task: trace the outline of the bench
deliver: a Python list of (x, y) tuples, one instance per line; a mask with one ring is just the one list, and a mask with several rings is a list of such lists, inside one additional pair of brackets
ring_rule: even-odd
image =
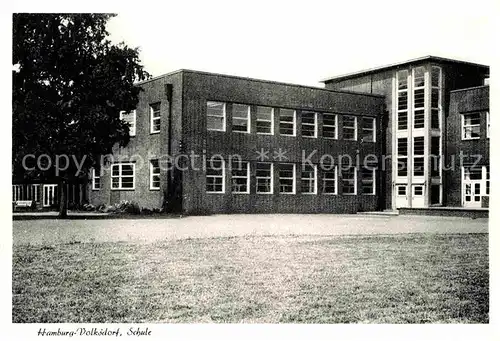
[(17, 200), (19, 201), (14, 201), (13, 204), (14, 208), (32, 208), (36, 205), (34, 205), (34, 201), (30, 200)]

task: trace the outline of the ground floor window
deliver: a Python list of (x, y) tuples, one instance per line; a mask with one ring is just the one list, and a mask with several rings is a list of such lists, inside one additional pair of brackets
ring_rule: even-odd
[(376, 165), (365, 165), (367, 166), (361, 168), (361, 176), (362, 190), (362, 194), (369, 195), (374, 195), (375, 193), (375, 181)]
[(212, 160), (206, 162), (206, 193), (224, 193), (224, 180), (225, 176), (224, 165), (224, 160)]
[(135, 189), (135, 163), (121, 163), (119, 164), (113, 164), (111, 171), (111, 189), (118, 190), (126, 189), (129, 190)]
[(295, 164), (279, 164), (279, 192), (286, 194), (295, 194)]
[(462, 180), (462, 193), (463, 197), (462, 201), (465, 207), (481, 207), (481, 196), (489, 196), (490, 178), (489, 169), (489, 165), (485, 166), (475, 166), (477, 167), (467, 166), (463, 167), (462, 172), (463, 173)]
[(96, 171), (96, 169), (94, 168), (92, 168), (92, 189), (95, 190), (99, 190), (101, 187), (101, 181), (100, 172)]
[(233, 161), (231, 164), (231, 183), (232, 193), (239, 193), (248, 194), (250, 186), (249, 184), (250, 176), (250, 168), (248, 162), (241, 161)]
[(153, 190), (159, 190), (160, 188), (160, 171), (159, 160), (157, 159), (153, 159), (155, 160), (150, 160), (150, 189)]
[(341, 172), (342, 194), (353, 195), (357, 194), (356, 186), (356, 168), (354, 167), (349, 167), (343, 166)]
[(273, 194), (273, 163), (265, 163), (257, 162), (256, 165), (256, 193), (261, 194)]
[(337, 166), (331, 165), (323, 165), (322, 190), (323, 194), (337, 194)]
[(317, 170), (317, 166), (315, 165), (305, 165), (302, 167), (301, 178), (301, 193), (306, 194), (315, 194), (317, 193), (316, 186)]

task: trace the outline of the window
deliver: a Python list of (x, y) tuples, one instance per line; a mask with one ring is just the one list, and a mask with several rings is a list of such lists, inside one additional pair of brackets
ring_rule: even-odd
[(440, 124), (441, 118), (440, 120), (441, 112), (442, 108), (441, 103), (442, 92), (441, 87), (441, 67), (432, 66), (431, 77), (431, 84), (432, 88), (431, 93), (431, 129), (440, 129)]
[(122, 163), (120, 164), (113, 164), (111, 171), (111, 189), (116, 190), (131, 190), (135, 189), (135, 163)]
[(317, 113), (313, 112), (302, 112), (302, 125), (301, 132), (302, 136), (307, 137), (317, 137)]
[(399, 185), (401, 186), (397, 186), (397, 195), (400, 196), (406, 196), (406, 192), (407, 188), (406, 185)]
[(430, 160), (432, 160), (431, 169), (431, 176), (435, 177), (436, 176), (440, 176), (441, 161), (440, 148), (440, 141), (441, 141), (439, 136), (432, 136), (431, 139), (431, 151)]
[(206, 193), (224, 193), (225, 189), (225, 183), (224, 178), (225, 180), (224, 161), (222, 160), (210, 160), (206, 162)]
[(357, 138), (357, 118), (353, 116), (343, 116), (343, 139), (348, 140), (356, 140)]
[(232, 109), (232, 131), (235, 132), (246, 133), (250, 133), (250, 106), (242, 104), (233, 104)]
[(397, 159), (398, 163), (397, 170), (397, 176), (401, 177), (405, 177), (407, 176), (407, 172), (408, 166), (407, 168), (408, 150), (408, 140), (405, 136), (404, 138), (398, 138), (397, 141), (397, 151), (398, 155)]
[(413, 70), (413, 76), (414, 84), (413, 95), (414, 93), (413, 102), (414, 124), (414, 128), (424, 128), (425, 124), (425, 118), (424, 120), (425, 110), (425, 67), (418, 67)]
[(337, 139), (337, 114), (323, 113), (323, 119), (322, 134), (323, 138), (333, 139)]
[(337, 194), (337, 167), (332, 164), (331, 165), (323, 164), (322, 190), (323, 194)]
[(295, 110), (289, 109), (280, 109), (280, 125), (279, 127), (280, 131), (280, 135), (295, 136), (296, 114)]
[(423, 196), (423, 191), (424, 193), (423, 186), (415, 186), (413, 187), (414, 189), (414, 195), (417, 196)]
[(397, 94), (397, 130), (407, 130), (408, 126), (408, 70), (402, 70), (397, 72), (398, 93)]
[(256, 193), (261, 194), (273, 194), (273, 164), (269, 163), (262, 163), (258, 162), (256, 165)]
[(216, 131), (226, 131), (226, 104), (221, 102), (217, 102), (207, 101), (207, 130)]
[(375, 180), (376, 164), (368, 164), (361, 168), (362, 194), (367, 195), (374, 195), (375, 193)]
[(413, 175), (416, 176), (424, 176), (424, 138), (425, 137), (422, 136), (418, 137), (414, 137), (413, 144)]
[(295, 164), (279, 164), (279, 192), (285, 194), (295, 194)]
[(362, 141), (365, 142), (375, 142), (375, 118), (369, 117), (363, 117), (362, 120)]
[(355, 195), (356, 193), (356, 168), (351, 166), (349, 167), (343, 166), (341, 170), (342, 192), (342, 194), (351, 195)]
[(92, 189), (95, 190), (99, 190), (101, 187), (101, 181), (100, 172), (99, 175), (98, 175), (95, 168), (92, 168)]
[(490, 113), (488, 112), (486, 112), (487, 124), (487, 138), (491, 137), (490, 136)]
[(265, 134), (274, 135), (274, 109), (269, 107), (256, 106), (256, 130), (257, 134)]
[(160, 126), (161, 114), (160, 107), (161, 107), (160, 103), (150, 104), (150, 133), (156, 133), (160, 132)]
[(238, 161), (233, 161), (231, 165), (231, 169), (232, 193), (242, 193), (247, 194), (251, 192), (249, 192), (250, 184), (249, 182), (250, 178), (250, 168), (248, 162)]
[(485, 173), (486, 171), (485, 177), (486, 181), (485, 186), (485, 195), (489, 196), (490, 192), (490, 166), (488, 165), (489, 166), (485, 166)]
[(317, 176), (317, 166), (315, 165), (310, 165), (304, 164), (302, 168), (301, 175), (301, 193), (306, 194), (317, 194), (316, 182)]
[(467, 113), (462, 115), (462, 139), (466, 140), (469, 139), (479, 139), (480, 135), (480, 113)]
[(159, 190), (160, 188), (160, 171), (159, 160), (157, 159), (153, 159), (155, 160), (150, 160), (150, 189), (153, 190)]
[(124, 121), (129, 124), (129, 135), (131, 136), (135, 136), (136, 134), (136, 110), (135, 110), (128, 112), (128, 113), (124, 111), (120, 111), (120, 119)]

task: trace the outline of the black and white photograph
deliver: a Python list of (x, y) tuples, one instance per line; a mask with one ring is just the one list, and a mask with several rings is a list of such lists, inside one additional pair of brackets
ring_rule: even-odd
[[(326, 2), (144, 1), (133, 6), (74, 11), (51, 5), (36, 12), (27, 6), (11, 12), (11, 123), (4, 126), (6, 138), (11, 133), (11, 204), (11, 213), (5, 213), (4, 244), (11, 246), (11, 286), (5, 290), (9, 296), (12, 328), (28, 338), (175, 338), (167, 329), (181, 324), (184, 328), (241, 326), (246, 331), (229, 338), (278, 339), (348, 339), (348, 333), (319, 335), (318, 329), (347, 325), (475, 326), (481, 332), (460, 337), (492, 337), (490, 281), (493, 246), (490, 237), (494, 211), (496, 166), (492, 167), (495, 118), (490, 107), (490, 68), (496, 60), (493, 26), (498, 7), (493, 1), (458, 2), (438, 1), (401, 2), (383, 1)], [(176, 335), (181, 339), (225, 339), (228, 335), (209, 332), (199, 335)], [(309, 329), (285, 334), (264, 332), (277, 326)], [(364, 339), (391, 339), (388, 334), (365, 334)], [(432, 334), (432, 338), (444, 340), (446, 335)]]

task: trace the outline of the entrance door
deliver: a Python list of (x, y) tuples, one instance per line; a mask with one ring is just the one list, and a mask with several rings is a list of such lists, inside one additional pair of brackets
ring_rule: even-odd
[(425, 207), (425, 202), (424, 197), (425, 199), (424, 193), (424, 189), (425, 189), (423, 184), (419, 185), (412, 185), (412, 207), (415, 208), (421, 208)]
[(400, 184), (402, 185), (397, 185), (395, 186), (396, 196), (396, 208), (404, 207), (408, 207), (408, 200), (407, 185), (405, 184)]
[(43, 207), (49, 207), (54, 205), (55, 204), (56, 196), (56, 189), (57, 185), (53, 184), (49, 184), (51, 185), (43, 185)]
[(463, 199), (464, 207), (481, 207), (481, 181), (475, 180), (464, 181), (463, 195), (464, 195)]

